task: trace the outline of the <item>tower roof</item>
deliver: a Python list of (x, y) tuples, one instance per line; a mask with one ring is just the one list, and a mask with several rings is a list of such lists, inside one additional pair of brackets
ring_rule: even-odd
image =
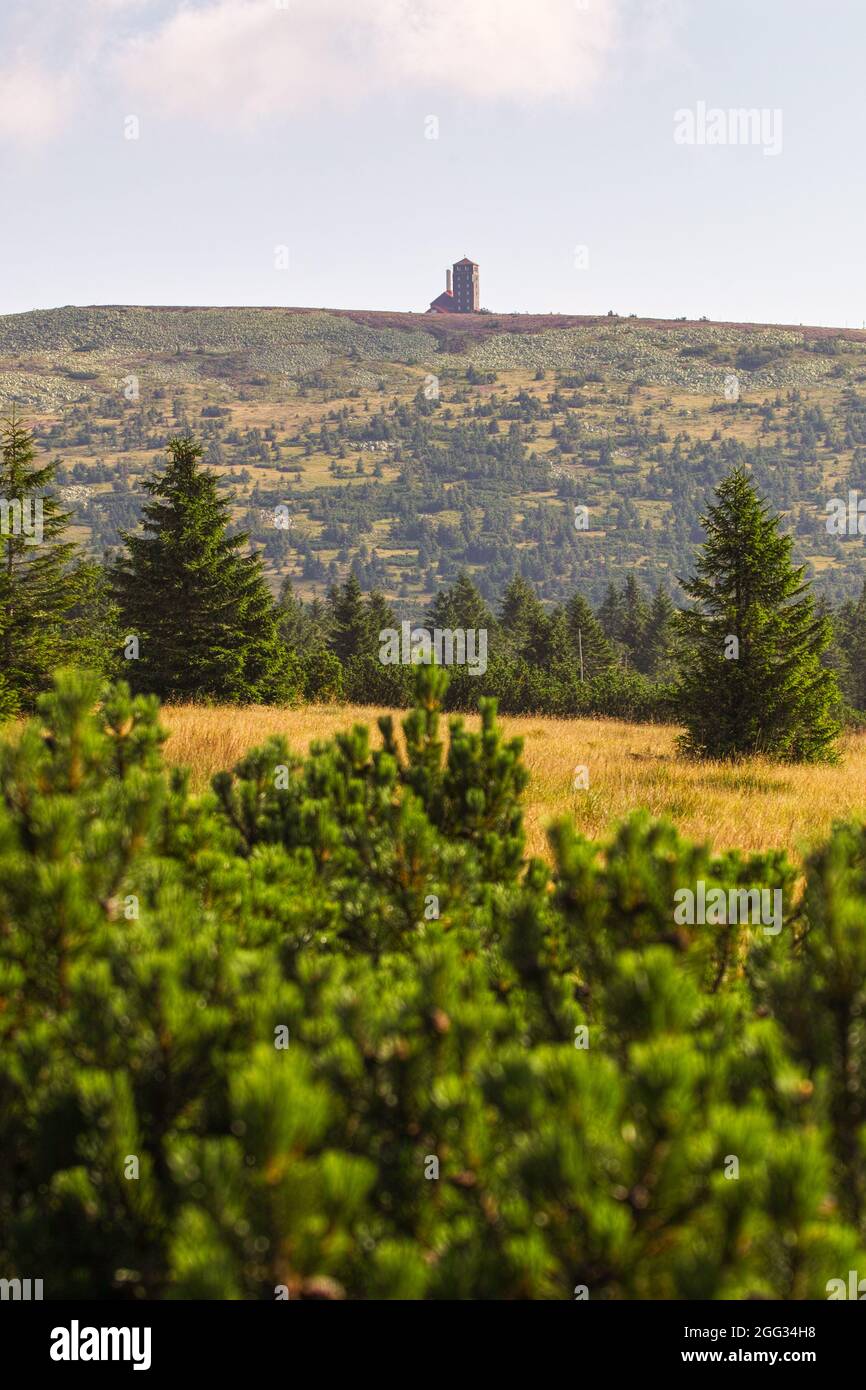
[(454, 263), (456, 265), (460, 265), (477, 266), (477, 263), (464, 256), (460, 261)]

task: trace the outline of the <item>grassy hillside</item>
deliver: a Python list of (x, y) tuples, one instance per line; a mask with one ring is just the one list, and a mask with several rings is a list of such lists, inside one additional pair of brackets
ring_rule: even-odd
[[(826, 500), (866, 483), (866, 334), (851, 331), (684, 322), (501, 315), (437, 316), (272, 309), (95, 308), (62, 308), (0, 318), (0, 411), (17, 403), (46, 451), (62, 461), (58, 479), (81, 541), (100, 554), (137, 522), (144, 478), (160, 462), (168, 436), (190, 428), (205, 440), (208, 460), (236, 493), (235, 518), (264, 549), (273, 588), (289, 575), (300, 593), (311, 598), (354, 565), (364, 586), (381, 588), (405, 617), (418, 614), (431, 594), (464, 566), (491, 600), (518, 566), (549, 601), (580, 588), (596, 602), (609, 581), (636, 570), (651, 587), (662, 580), (676, 592), (676, 576), (688, 570), (706, 494), (736, 458), (744, 458), (795, 534), (797, 556), (834, 601), (858, 590), (863, 578), (863, 540), (826, 534)], [(589, 530), (575, 531), (574, 507), (589, 507)]]
[[(524, 760), (531, 777), (524, 798), (528, 853), (549, 857), (545, 829), (555, 817), (569, 813), (582, 833), (601, 839), (614, 825), (638, 807), (673, 821), (686, 838), (709, 843), (718, 851), (735, 848), (751, 852), (782, 848), (795, 858), (827, 838), (834, 821), (866, 816), (866, 733), (847, 734), (842, 742), (842, 762), (837, 766), (780, 766), (763, 759), (749, 759), (737, 765), (688, 762), (677, 756), (675, 728), (599, 720), (561, 720), (533, 717), (500, 719), (505, 735), (524, 738)], [(179, 706), (163, 708), (161, 722), (170, 734), (165, 751), (169, 762), (190, 767), (194, 788), (202, 790), (216, 772), (233, 765), (251, 748), (280, 733), (300, 755), (316, 740), (327, 739), (357, 722), (374, 726), (381, 711), (367, 708), (319, 705), (296, 709)], [(588, 768), (589, 789), (574, 790), (575, 768)], [(469, 717), (466, 725), (477, 729), (479, 719)], [(394, 712), (397, 725), (403, 714)]]

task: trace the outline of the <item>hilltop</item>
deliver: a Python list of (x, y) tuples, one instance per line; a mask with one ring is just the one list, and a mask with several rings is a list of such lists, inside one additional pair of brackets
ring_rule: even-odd
[[(14, 390), (13, 377), (37, 399), (52, 392), (57, 375), (88, 383), (133, 359), (153, 359), (156, 374), (166, 376), (164, 358), (191, 356), (199, 373), (206, 375), (209, 356), (244, 353), (253, 369), (296, 377), (346, 357), (374, 362), (442, 365), (442, 357), (459, 356), (483, 368), (606, 366), (625, 381), (647, 366), (684, 388), (712, 386), (725, 362), (712, 362), (711, 351), (731, 344), (789, 350), (831, 342), (866, 343), (866, 333), (859, 330), (634, 318), (511, 314), (438, 314), (270, 307), (70, 306), (0, 317), (0, 396), (5, 402)], [(778, 368), (758, 371), (751, 384), (782, 385)], [(702, 364), (697, 353), (687, 365), (680, 360), (683, 348), (707, 348), (710, 362)], [(792, 375), (814, 378), (815, 372), (803, 373), (802, 367)], [(214, 376), (224, 377), (217, 361)], [(79, 396), (93, 388), (78, 386)], [(632, 360), (622, 361), (623, 348)]]
[[(367, 586), (377, 585), (408, 614), (464, 566), (492, 599), (518, 566), (551, 601), (577, 585), (598, 600), (607, 582), (637, 568), (647, 584), (675, 585), (688, 566), (706, 493), (734, 460), (748, 462), (771, 501), (789, 517), (800, 557), (831, 598), (856, 591), (862, 578), (862, 539), (827, 536), (825, 500), (866, 478), (866, 334), (860, 330), (628, 318), (484, 313), (445, 315), (293, 308), (88, 306), (0, 316), (0, 410), (16, 403), (35, 427), (40, 445), (61, 461), (59, 479), (82, 541), (99, 554), (138, 518), (142, 479), (158, 464), (169, 435), (190, 428), (204, 439), (209, 463), (235, 488), (237, 519), (264, 549), (274, 588), (287, 576), (306, 595), (318, 593), (353, 564)], [(589, 507), (589, 531), (574, 533), (574, 506)], [(274, 527), (274, 508), (288, 507), (289, 529)]]

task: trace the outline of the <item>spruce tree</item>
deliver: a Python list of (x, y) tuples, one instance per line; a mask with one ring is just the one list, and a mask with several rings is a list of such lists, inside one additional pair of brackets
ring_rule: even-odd
[(53, 670), (73, 655), (65, 620), (81, 594), (79, 578), (69, 569), (76, 547), (62, 538), (70, 517), (48, 491), (55, 475), (55, 465), (37, 466), (34, 439), (14, 413), (3, 425), (0, 464), (0, 661), (4, 691), (0, 703), (9, 713), (14, 707), (32, 708), (38, 694), (49, 687)]
[(380, 644), (379, 633), (384, 629), (394, 628), (396, 624), (396, 619), (393, 611), (384, 595), (378, 589), (373, 589), (369, 594), (366, 601), (366, 620), (374, 643), (373, 652), (377, 652)]
[(329, 646), (330, 622), (325, 606), (317, 598), (307, 605), (294, 594), (291, 580), (287, 577), (281, 586), (278, 604), (279, 628), (297, 666), (301, 697), (307, 701), (340, 701), (344, 694), (343, 667)]
[(69, 573), (76, 587), (76, 600), (69, 610), (65, 624), (74, 666), (103, 675), (106, 679), (119, 674), (121, 645), (120, 618), (117, 604), (112, 595), (112, 576), (104, 564), (80, 559)]
[(428, 628), (476, 630), (491, 630), (495, 627), (493, 615), (465, 570), (460, 572), (450, 589), (439, 591), (432, 602), (426, 621)]
[(296, 595), (290, 578), (286, 577), (282, 582), (277, 605), (280, 631), (290, 650), (300, 655), (312, 648), (327, 648), (331, 637), (331, 616), (328, 606), (316, 597), (308, 605)]
[(626, 617), (624, 602), (622, 595), (614, 583), (610, 582), (607, 587), (604, 599), (598, 610), (598, 619), (604, 633), (608, 640), (615, 643), (622, 643)]
[(650, 607), (643, 646), (636, 663), (638, 670), (654, 679), (661, 680), (669, 678), (672, 673), (672, 648), (676, 610), (666, 590), (659, 584)]
[(833, 653), (835, 658), (834, 665), (839, 672), (849, 702), (857, 710), (866, 710), (866, 582), (857, 601), (843, 604), (836, 620), (836, 633), (837, 641)]
[(123, 533), (128, 554), (120, 556), (113, 573), (115, 596), (119, 605), (124, 638), (138, 638), (138, 657), (131, 648), (126, 665), (133, 688), (173, 700), (213, 699), (229, 702), (277, 703), (291, 699), (297, 691), (293, 666), (279, 631), (277, 610), (268, 590), (259, 556), (242, 554), (248, 538), (244, 533), (228, 535), (231, 498), (219, 495), (217, 477), (201, 466), (202, 448), (188, 435), (169, 442), (167, 468), (144, 485), (153, 500), (143, 508), (143, 534)]
[(650, 611), (641, 586), (632, 574), (628, 574), (624, 588), (622, 598), (622, 617), (620, 639), (626, 646), (630, 663), (635, 669), (642, 670), (645, 663), (644, 653), (650, 616)]
[(722, 482), (703, 522), (706, 532), (693, 579), (682, 582), (695, 606), (681, 615), (683, 643), (678, 693), (680, 713), (687, 730), (683, 746), (699, 756), (725, 758), (758, 753), (793, 761), (831, 760), (838, 730), (839, 693), (834, 673), (821, 666), (820, 657), (832, 638), (827, 617), (816, 615), (804, 569), (791, 564), (792, 539), (779, 533), (779, 519), (758, 495), (742, 467), (736, 467)]
[(331, 628), (331, 647), (340, 661), (344, 663), (356, 655), (368, 652), (371, 647), (371, 632), (361, 587), (356, 574), (351, 572), (343, 585), (333, 585), (328, 594)]
[(533, 631), (528, 637), (525, 650), (527, 658), (532, 664), (558, 676), (579, 674), (579, 669), (574, 659), (568, 623), (564, 609), (558, 605), (549, 615), (542, 611)]
[(278, 614), (281, 634), (289, 647), (294, 650), (301, 648), (310, 638), (310, 627), (304, 602), (295, 595), (291, 579), (287, 576), (281, 584), (278, 601)]
[(609, 669), (615, 662), (614, 651), (591, 607), (582, 595), (577, 592), (569, 599), (565, 610), (575, 661), (576, 674), (581, 675), (581, 654), (583, 678), (587, 680)]
[(409, 691), (407, 668), (399, 665), (383, 665), (378, 656), (382, 642), (379, 634), (384, 630), (395, 630), (396, 618), (383, 594), (375, 588), (362, 603), (354, 620), (358, 624), (354, 630), (346, 629), (355, 649), (341, 659), (345, 697), (356, 703), (392, 706), (403, 706)]
[(499, 619), (502, 629), (512, 642), (516, 651), (521, 652), (536, 639), (546, 620), (543, 607), (532, 588), (522, 575), (515, 575), (504, 590)]

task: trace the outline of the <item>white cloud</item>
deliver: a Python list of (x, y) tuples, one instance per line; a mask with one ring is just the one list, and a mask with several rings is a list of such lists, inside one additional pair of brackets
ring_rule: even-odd
[(0, 140), (25, 146), (35, 145), (55, 137), (69, 124), (82, 99), (101, 71), (106, 47), (116, 36), (113, 29), (122, 16), (153, 5), (153, 0), (74, 0), (41, 0), (38, 6), (30, 0), (5, 0), (0, 11)]
[(248, 126), (292, 112), (356, 106), (384, 92), (416, 91), (426, 100), (451, 93), (479, 102), (542, 103), (587, 101), (626, 51), (664, 44), (683, 0), (288, 0), (284, 9), (277, 0), (74, 0), (5, 0), (0, 15), (0, 53), (12, 54), (0, 70), (0, 140), (35, 141), (53, 136), (84, 99), (106, 97), (128, 109), (191, 118), (227, 127)]
[(0, 139), (27, 146), (39, 143), (55, 135), (61, 130), (74, 98), (74, 84), (69, 75), (53, 73), (26, 58), (20, 57), (0, 68)]
[(287, 111), (360, 101), (377, 92), (410, 88), (457, 92), (481, 100), (585, 99), (600, 81), (617, 39), (619, 0), (590, 0), (586, 9), (579, 0), (344, 0), (289, 0), (288, 9), (278, 8), (274, 0), (209, 0), (195, 7), (178, 7), (159, 27), (128, 42), (116, 55), (115, 68), (129, 90), (172, 112), (221, 121), (254, 121)]

